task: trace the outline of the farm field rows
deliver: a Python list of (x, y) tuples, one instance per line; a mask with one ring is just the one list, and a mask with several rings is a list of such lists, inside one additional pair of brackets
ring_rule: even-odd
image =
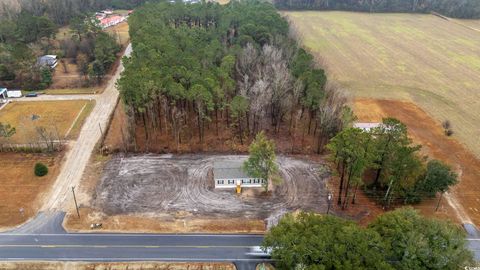
[(6, 105), (0, 112), (0, 122), (7, 123), (16, 128), (16, 132), (11, 138), (3, 139), (3, 143), (26, 144), (38, 142), (38, 134), (36, 130), (37, 127), (44, 127), (48, 132), (52, 132), (55, 137), (59, 136), (62, 138), (73, 138), (77, 136), (84, 121), (94, 106), (94, 101), (80, 100), (71, 100), (67, 101), (51, 101), (13, 102)]
[(480, 48), (480, 33), (461, 25), (432, 15), (406, 14), (375, 14), (344, 12), (328, 12), (309, 11), (305, 12), (283, 12), (292, 23), (303, 43), (326, 69), (330, 79), (340, 84), (356, 97), (407, 100), (417, 104), (438, 122), (448, 120), (452, 123), (456, 138), (466, 145), (476, 156), (480, 158), (480, 142), (477, 138), (480, 134)]

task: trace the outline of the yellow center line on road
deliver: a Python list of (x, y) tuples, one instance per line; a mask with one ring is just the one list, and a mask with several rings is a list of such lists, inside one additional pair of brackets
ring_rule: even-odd
[(24, 247), (55, 248), (249, 248), (252, 246), (206, 246), (184, 245), (169, 245), (171, 246), (166, 245), (160, 246), (162, 245), (46, 245), (34, 244), (36, 245), (30, 244), (12, 244), (10, 245), (0, 245), (0, 248), (10, 248), (15, 247), (20, 248)]

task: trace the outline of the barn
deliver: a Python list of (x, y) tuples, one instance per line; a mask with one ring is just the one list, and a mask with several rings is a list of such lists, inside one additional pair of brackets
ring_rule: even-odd
[(236, 188), (238, 184), (241, 187), (261, 187), (265, 183), (265, 179), (259, 178), (251, 177), (246, 174), (243, 169), (243, 161), (222, 161), (220, 162), (215, 162), (213, 168), (213, 175), (215, 186), (215, 188)]

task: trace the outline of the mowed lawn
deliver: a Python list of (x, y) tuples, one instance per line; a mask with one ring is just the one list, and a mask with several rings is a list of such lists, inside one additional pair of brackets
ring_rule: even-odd
[(37, 127), (44, 127), (50, 133), (54, 134), (54, 138), (60, 135), (61, 139), (70, 138), (77, 135), (84, 121), (90, 112), (94, 105), (94, 101), (80, 100), (72, 100), (68, 101), (51, 101), (13, 102), (6, 105), (0, 112), (0, 123), (9, 124), (16, 128), (16, 132), (12, 137), (7, 140), (3, 139), (0, 142), (5, 143), (27, 144), (37, 142), (39, 138), (37, 131)]
[(307, 12), (284, 12), (297, 30), (303, 43), (317, 58), (320, 64), (326, 68), (329, 78), (343, 86), (356, 97), (409, 100), (417, 104), (439, 122), (449, 119), (453, 125), (454, 135), (480, 158), (480, 109), (480, 33), (459, 24), (431, 15), (409, 14), (377, 14), (342, 12), (327, 12), (309, 11)]

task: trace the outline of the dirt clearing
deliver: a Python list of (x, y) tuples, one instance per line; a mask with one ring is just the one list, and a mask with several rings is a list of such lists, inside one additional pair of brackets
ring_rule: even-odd
[(458, 205), (457, 212), (450, 208), (445, 200), (442, 204), (442, 210), (438, 212), (434, 212), (436, 200), (428, 200), (415, 207), (425, 214), (433, 216), (448, 216), (460, 222), (465, 222), (470, 218), (477, 226), (480, 225), (480, 184), (477, 179), (480, 174), (480, 160), (477, 158), (462, 145), (454, 139), (444, 135), (441, 125), (435, 121), (423, 110), (411, 103), (398, 101), (384, 100), (357, 99), (354, 103), (354, 110), (360, 121), (380, 122), (383, 117), (395, 117), (407, 125), (410, 135), (416, 143), (423, 145), (422, 151), (427, 154), (432, 158), (441, 160), (451, 165), (459, 175), (460, 183), (453, 187), (450, 193)]
[(467, 145), (470, 150), (480, 158), (480, 105), (480, 33), (452, 21), (448, 21), (432, 15), (416, 14), (381, 14), (342, 12), (327, 12), (310, 11), (306, 12), (284, 12), (296, 29), (303, 43), (316, 57), (320, 64), (326, 68), (329, 79), (337, 82), (348, 90), (356, 97), (404, 100), (413, 102), (430, 114), (438, 123), (448, 119), (455, 128), (454, 136)]
[(80, 100), (71, 100), (69, 101), (46, 101), (24, 102), (13, 102), (6, 105), (0, 112), (0, 122), (7, 123), (16, 128), (16, 133), (10, 138), (4, 139), (0, 142), (6, 143), (23, 144), (34, 143), (38, 141), (38, 133), (36, 130), (37, 127), (44, 127), (48, 132), (52, 132), (56, 139), (59, 135), (63, 140), (65, 137), (72, 138), (76, 137), (71, 135), (78, 135), (79, 130), (94, 105), (94, 101)]
[[(327, 207), (326, 198), (326, 182), (329, 177), (328, 169), (322, 163), (287, 157), (279, 157), (278, 161), (283, 182), (266, 195), (262, 189), (244, 189), (242, 195), (235, 195), (233, 189), (223, 190), (214, 189), (212, 170), (213, 163), (217, 161), (245, 159), (247, 156), (203, 155), (145, 155), (127, 156), (115, 155), (105, 166), (102, 177), (95, 189), (92, 200), (87, 203), (82, 200), (82, 216), (89, 216), (86, 221), (76, 219), (72, 214), (66, 222), (67, 228), (77, 229), (88, 228), (88, 222), (96, 220), (104, 223), (108, 230), (118, 230), (131, 227), (144, 231), (179, 232), (260, 232), (265, 230), (265, 221), (272, 221), (286, 212), (302, 209), (308, 211), (325, 212)], [(138, 218), (142, 218), (143, 226), (135, 222)]]
[[(62, 154), (49, 155), (37, 154), (0, 153), (0, 159), (2, 166), (0, 173), (0, 229), (21, 224), (31, 217), (34, 216), (41, 205), (41, 200), (53, 183), (58, 173)], [(47, 165), (49, 169), (49, 173), (43, 177), (35, 177), (33, 168), (36, 162), (41, 162)], [(23, 208), (23, 213), (19, 210)]]

